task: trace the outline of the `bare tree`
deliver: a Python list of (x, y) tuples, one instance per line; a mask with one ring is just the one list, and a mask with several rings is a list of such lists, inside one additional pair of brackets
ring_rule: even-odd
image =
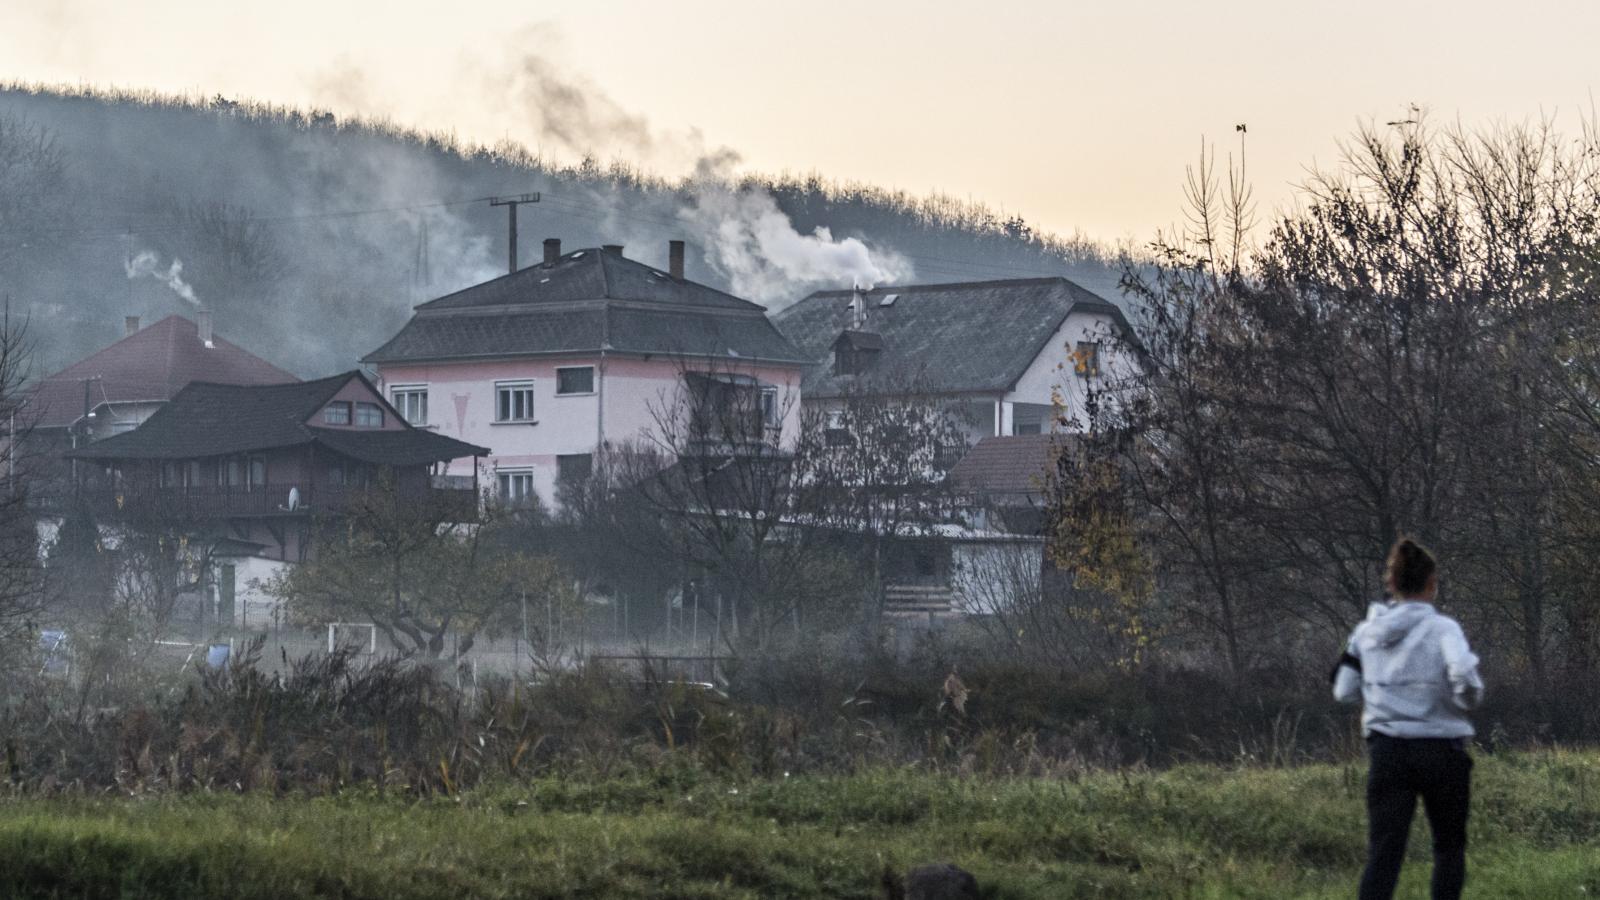
[(8, 431), (4, 438), (0, 466), (4, 471), (4, 491), (0, 495), (0, 649), (0, 655), (14, 660), (21, 657), (16, 651), (16, 643), (26, 639), (47, 596), (31, 494), (35, 459), (28, 453), (32, 444), (27, 439), (31, 419), (25, 401), (24, 385), (28, 377), (32, 350), (26, 320), (13, 320), (8, 307), (0, 317), (0, 411), (6, 415)]
[(566, 575), (551, 559), (524, 554), (495, 539), (496, 530), (506, 526), (506, 511), (490, 505), (483, 521), (457, 525), (458, 511), (452, 502), (430, 502), (404, 491), (393, 477), (383, 477), (369, 489), (353, 493), (350, 504), (336, 516), (319, 522), (312, 559), (281, 572), (266, 589), (289, 605), (292, 615), (304, 620), (371, 622), (396, 648), (437, 659), (445, 652), (448, 635), (456, 634), (455, 653), (467, 653), (479, 634), (495, 634), (513, 626), (525, 595), (543, 609), (548, 602), (570, 606), (574, 601)]
[(960, 524), (955, 491), (948, 477), (949, 469), (967, 450), (965, 431), (952, 403), (926, 388), (926, 381), (912, 373), (888, 371), (856, 375), (840, 396), (818, 402), (804, 412), (796, 454), (798, 483), (804, 494), (807, 513), (819, 524), (863, 547), (872, 594), (865, 606), (865, 622), (875, 628), (883, 612), (886, 549), (904, 541), (937, 542), (940, 527)]

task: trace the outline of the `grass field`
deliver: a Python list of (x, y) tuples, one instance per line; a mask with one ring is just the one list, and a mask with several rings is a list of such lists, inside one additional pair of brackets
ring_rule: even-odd
[[(882, 870), (948, 860), (974, 871), (990, 896), (1027, 898), (1118, 897), (1349, 897), (1362, 859), (1361, 766), (1313, 766), (1282, 771), (1188, 767), (1161, 772), (1105, 773), (1072, 780), (982, 780), (899, 772), (735, 782), (669, 769), (624, 779), (538, 781), (422, 803), (353, 794), (314, 799), (211, 795), (0, 800), (0, 897), (450, 898), (489, 897), (876, 897)], [(1600, 752), (1544, 752), (1478, 758), (1468, 896), (1503, 899), (1600, 896)], [(1426, 836), (1419, 823), (1401, 896), (1426, 897)]]

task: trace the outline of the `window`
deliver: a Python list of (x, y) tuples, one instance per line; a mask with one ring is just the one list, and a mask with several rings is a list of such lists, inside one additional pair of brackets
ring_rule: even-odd
[(404, 420), (413, 426), (422, 427), (428, 425), (428, 394), (426, 386), (407, 385), (394, 387), (391, 393), (392, 401), (397, 411)]
[(533, 384), (530, 380), (520, 382), (496, 382), (496, 422), (533, 422)]
[(1100, 343), (1096, 341), (1081, 341), (1077, 343), (1076, 350), (1072, 356), (1075, 370), (1078, 376), (1085, 379), (1100, 376), (1100, 366), (1099, 355)]
[(256, 489), (266, 486), (266, 463), (263, 457), (251, 457), (248, 462), (249, 468), (249, 487)]
[(185, 486), (192, 487), (199, 487), (202, 483), (202, 475), (201, 462), (198, 460), (190, 460), (185, 465)]
[(590, 366), (580, 367), (558, 368), (556, 372), (557, 376), (557, 395), (568, 395), (589, 394), (594, 392), (594, 367)]
[(218, 468), (218, 482), (220, 486), (230, 487), (242, 487), (244, 483), (244, 467), (242, 458), (233, 457), (220, 462)]
[(323, 422), (329, 425), (351, 425), (351, 404), (347, 401), (335, 401), (327, 405), (324, 409)]
[(177, 462), (164, 462), (162, 466), (160, 476), (160, 486), (166, 488), (181, 487), (183, 483), (182, 478), (182, 465)]
[(761, 389), (759, 401), (760, 405), (760, 414), (764, 425), (768, 427), (778, 426), (779, 422), (776, 387), (765, 387)]
[(829, 410), (826, 414), (824, 433), (825, 446), (832, 448), (849, 446), (851, 442), (850, 432), (846, 426), (843, 410)]
[(584, 481), (591, 477), (593, 470), (592, 454), (557, 455), (558, 480), (564, 482)]
[(383, 410), (378, 404), (367, 402), (356, 402), (355, 407), (355, 425), (362, 427), (382, 427), (384, 423)]
[(507, 504), (521, 504), (530, 502), (534, 497), (532, 469), (504, 469), (497, 473), (498, 486), (500, 499)]

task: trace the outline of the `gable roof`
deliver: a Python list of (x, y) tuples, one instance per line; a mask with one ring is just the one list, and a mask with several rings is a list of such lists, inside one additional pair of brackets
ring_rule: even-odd
[(379, 403), (388, 404), (358, 370), (321, 379), (284, 385), (244, 386), (198, 382), (188, 385), (139, 427), (69, 452), (68, 456), (90, 459), (188, 459), (252, 452), (316, 443), (341, 454), (370, 462), (399, 465), (435, 462), (489, 453), (487, 449), (410, 426), (390, 408), (385, 411), (406, 427), (392, 431), (321, 428), (308, 423), (351, 380), (361, 380)]
[(394, 337), (362, 360), (377, 364), (553, 354), (612, 352), (736, 358), (800, 365), (806, 360), (768, 319), (762, 306), (698, 283), (681, 279), (613, 252), (587, 248), (563, 255), (553, 264), (538, 264), (417, 306), (412, 320)]
[(90, 386), (90, 405), (144, 401), (160, 402), (169, 400), (189, 383), (199, 381), (241, 385), (284, 384), (300, 379), (215, 334), (210, 348), (201, 343), (196, 323), (175, 313), (122, 339), (37, 383), (29, 400), (37, 416), (35, 428), (59, 428), (69, 426), (83, 415), (85, 382)]
[[(1120, 308), (1063, 277), (1051, 277), (962, 283), (881, 287), (862, 292), (867, 321), (859, 328), (879, 337), (883, 345), (877, 371), (915, 378), (925, 391), (939, 393), (1000, 393), (1011, 389), (1073, 311), (1091, 311), (1106, 314), (1124, 331), (1132, 331)], [(807, 397), (841, 396), (853, 382), (850, 375), (835, 375), (826, 363), (834, 344), (853, 324), (852, 290), (816, 292), (775, 314), (774, 322), (813, 364), (801, 386)], [(896, 298), (885, 306), (883, 301), (889, 294)]]

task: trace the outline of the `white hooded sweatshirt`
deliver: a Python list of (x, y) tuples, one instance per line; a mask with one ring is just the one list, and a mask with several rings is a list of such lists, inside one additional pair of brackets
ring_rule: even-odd
[(1366, 620), (1355, 628), (1347, 646), (1347, 654), (1336, 671), (1333, 690), (1336, 700), (1346, 703), (1364, 702), (1363, 727), (1365, 735), (1376, 733), (1399, 738), (1466, 738), (1475, 733), (1466, 713), (1481, 702), (1484, 686), (1477, 670), (1478, 659), (1470, 649), (1459, 623), (1439, 613), (1430, 602), (1397, 601), (1371, 605)]

